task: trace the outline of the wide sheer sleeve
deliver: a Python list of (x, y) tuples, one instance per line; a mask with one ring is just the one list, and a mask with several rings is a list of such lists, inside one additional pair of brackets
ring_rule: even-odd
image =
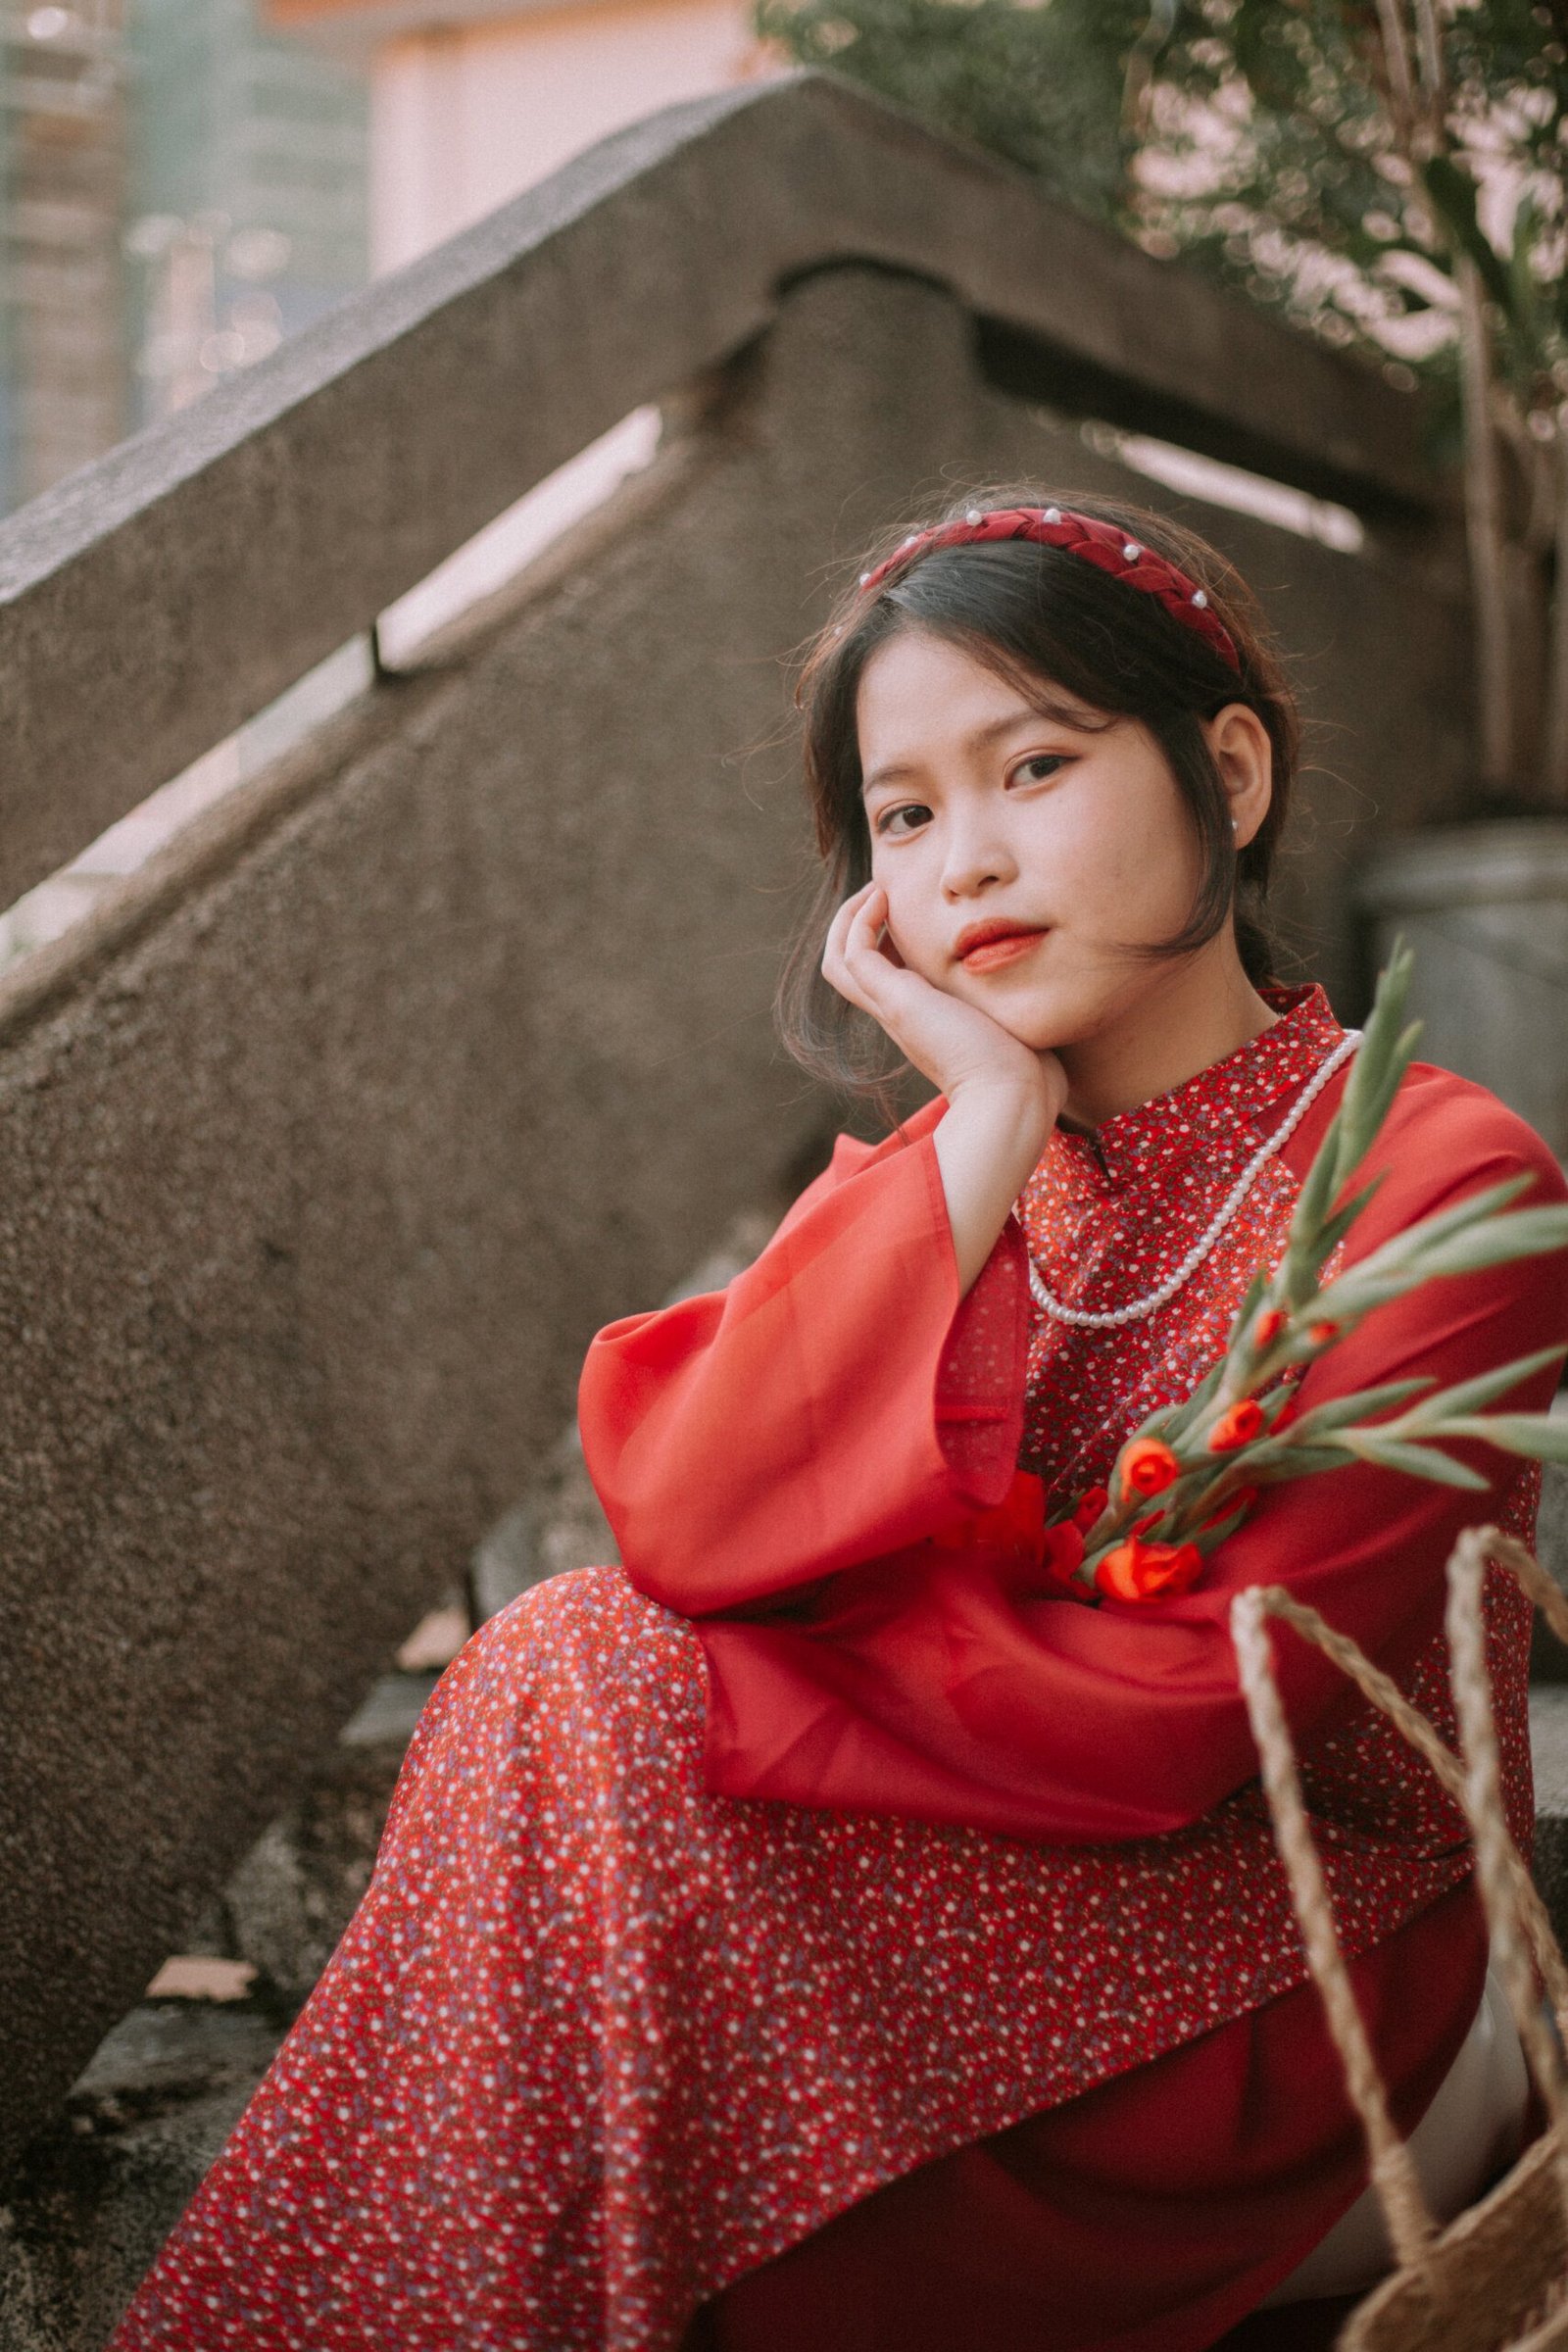
[(585, 1457), (632, 1582), (651, 1596), (692, 1617), (760, 1600), (912, 1544), (1004, 1496), (1013, 1477), (1022, 1428), (1027, 1263), (1022, 1233), (1012, 1218), (980, 1275), (962, 1298), (933, 1133), (946, 1104), (939, 1099), (874, 1148), (841, 1136), (829, 1167), (800, 1198), (760, 1255), (723, 1290), (612, 1323), (589, 1346), (578, 1404)]
[[(1519, 1463), (1477, 1445), (1465, 1456), (1498, 1484), (1494, 1493), (1463, 1492), (1362, 1465), (1268, 1489), (1250, 1521), (1211, 1557), (1202, 1584), (1185, 1596), (1090, 1608), (1029, 1590), (988, 1556), (921, 1545), (839, 1579), (808, 1625), (716, 1624), (703, 1628), (710, 1672), (709, 1784), (724, 1793), (906, 1814), (1067, 1842), (1126, 1839), (1174, 1830), (1197, 1820), (1257, 1771), (1227, 1625), (1232, 1595), (1251, 1583), (1283, 1583), (1398, 1673), (1441, 1629), (1446, 1558), (1459, 1530), (1488, 1519)], [(1568, 1348), (1568, 1255), (1561, 1253), (1439, 1281), (1378, 1310), (1302, 1381), (1301, 1405), (1417, 1372), (1447, 1384), (1546, 1347)], [(1386, 1183), (1353, 1233), (1353, 1258), (1421, 1216), (1510, 1175), (1528, 1173), (1537, 1204), (1568, 1195), (1559, 1167), (1537, 1136), (1482, 1091), (1436, 1071), (1411, 1073), (1378, 1149)], [(1280, 1679), (1293, 1724), (1304, 1740), (1354, 1702), (1315, 1648), (1281, 1641)], [(1514, 1409), (1544, 1410), (1556, 1381), (1549, 1365), (1504, 1401)]]

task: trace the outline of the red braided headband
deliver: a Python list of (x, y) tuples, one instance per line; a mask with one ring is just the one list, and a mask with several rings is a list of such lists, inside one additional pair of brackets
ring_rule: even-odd
[(909, 535), (892, 556), (859, 577), (861, 590), (875, 590), (889, 573), (934, 548), (1024, 538), (1065, 549), (1134, 587), (1155, 596), (1175, 619), (1198, 633), (1240, 674), (1242, 664), (1232, 636), (1208, 606), (1207, 594), (1181, 569), (1114, 525), (1077, 512), (1053, 506), (983, 511), (972, 507), (962, 518)]

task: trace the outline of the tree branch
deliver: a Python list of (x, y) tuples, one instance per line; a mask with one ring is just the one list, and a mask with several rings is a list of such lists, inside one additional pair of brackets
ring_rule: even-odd
[(1499, 793), (1515, 781), (1515, 723), (1511, 678), (1501, 478), (1496, 431), (1492, 413), (1491, 333), (1479, 269), (1467, 253), (1453, 258), (1459, 296), (1460, 369), (1465, 436), (1465, 512), (1474, 594), (1482, 785)]
[(1442, 33), (1433, 0), (1414, 0), (1421, 76), (1433, 128), (1440, 131), (1447, 101), (1447, 73)]
[(1555, 434), (1550, 453), (1554, 459), (1556, 522), (1555, 578), (1548, 656), (1546, 727), (1544, 762), (1544, 796), (1548, 806), (1558, 809), (1568, 808), (1568, 404), (1560, 404), (1554, 413)]
[(1415, 95), (1410, 54), (1398, 0), (1377, 0), (1377, 14), (1388, 71), (1390, 94), (1396, 135), (1401, 148), (1408, 146), (1415, 116)]

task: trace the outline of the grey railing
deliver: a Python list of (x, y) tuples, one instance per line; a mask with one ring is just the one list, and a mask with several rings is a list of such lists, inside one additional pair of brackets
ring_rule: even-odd
[(786, 662), (867, 534), (965, 480), (1013, 475), (1158, 497), (1084, 445), (1078, 416), (1165, 436), (1353, 506), (1371, 534), (1353, 558), (1236, 515), (1193, 510), (1269, 594), (1320, 728), (1291, 903), (1317, 968), (1348, 986), (1352, 960), (1340, 879), (1358, 843), (1447, 790), (1464, 760), (1466, 676), (1449, 489), (1422, 471), (1411, 402), (1368, 372), (1040, 200), (1027, 181), (822, 77), (805, 76), (670, 111), (623, 134), (0, 525), (0, 884), (14, 898), (353, 635), (483, 523), (639, 403), (664, 403), (666, 437), (655, 464), (408, 675), (387, 679), (184, 831), (68, 936), (0, 976), (0, 1616), (8, 1708), (0, 1760), (1, 2162), (13, 2157), (310, 1765), (559, 1431), (591, 1330), (661, 1296), (734, 1211), (787, 1184), (835, 1117), (772, 1046), (768, 1007), (780, 944), (809, 861), (787, 740)]

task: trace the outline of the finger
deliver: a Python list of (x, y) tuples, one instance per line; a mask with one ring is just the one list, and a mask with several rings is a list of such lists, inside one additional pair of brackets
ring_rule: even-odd
[(846, 901), (839, 911), (845, 922), (846, 933), (852, 931), (868, 918), (878, 919), (885, 897), (881, 884), (873, 880)]
[(821, 967), (824, 975), (842, 993), (853, 993), (845, 984), (849, 974), (846, 961), (852, 930), (876, 885), (868, 883), (842, 904), (835, 913), (829, 928), (824, 948)]
[(869, 882), (842, 903), (835, 911), (827, 931), (824, 947), (824, 957), (828, 952), (841, 951), (846, 934), (857, 912), (875, 885)]
[(872, 944), (879, 956), (895, 970), (907, 968), (892, 933), (890, 917), (890, 906), (884, 889), (878, 902), (873, 902), (870, 910), (873, 937)]
[(895, 968), (884, 947), (888, 910), (885, 891), (877, 884), (851, 920), (845, 938), (844, 951), (872, 980)]
[(841, 909), (842, 921), (836, 944), (837, 956), (842, 967), (858, 975), (875, 947), (879, 906), (876, 889), (873, 885)]

